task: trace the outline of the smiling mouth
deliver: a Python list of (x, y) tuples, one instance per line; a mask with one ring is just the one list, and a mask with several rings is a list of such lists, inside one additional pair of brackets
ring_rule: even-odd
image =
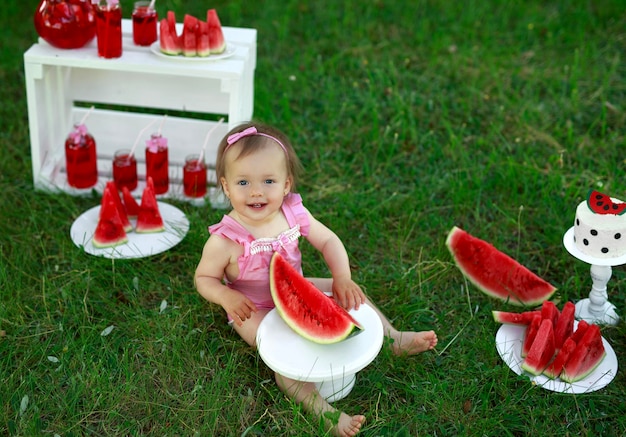
[(265, 206), (265, 204), (263, 203), (255, 203), (248, 205), (248, 206), (255, 209), (259, 209)]

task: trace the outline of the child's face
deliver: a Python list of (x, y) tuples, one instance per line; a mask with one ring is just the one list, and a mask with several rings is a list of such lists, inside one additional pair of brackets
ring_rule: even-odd
[(225, 193), (229, 198), (233, 209), (243, 218), (253, 221), (262, 221), (273, 218), (275, 213), (280, 209), (284, 197), (289, 191), (291, 187), (291, 180), (288, 173), (285, 153), (279, 145), (269, 141), (266, 147), (244, 157), (236, 159), (239, 154), (241, 146), (235, 144), (226, 153), (225, 175), (221, 181)]

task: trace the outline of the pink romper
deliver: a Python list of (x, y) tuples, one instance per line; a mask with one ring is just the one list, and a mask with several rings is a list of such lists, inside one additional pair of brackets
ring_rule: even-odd
[[(301, 259), (301, 253), (298, 247), (298, 237), (308, 235), (310, 224), (300, 194), (292, 193), (285, 197), (281, 208), (290, 228), (276, 237), (255, 239), (244, 227), (230, 216), (225, 215), (220, 222), (209, 227), (209, 232), (231, 240), (243, 246), (245, 252), (238, 258), (239, 276), (231, 283), (224, 277), (225, 283), (228, 287), (242, 292), (260, 309), (271, 309), (275, 306), (272, 299), (269, 286), (269, 267), (271, 258), (274, 252), (279, 252), (297, 270), (302, 274)], [(233, 320), (229, 316), (229, 321)]]

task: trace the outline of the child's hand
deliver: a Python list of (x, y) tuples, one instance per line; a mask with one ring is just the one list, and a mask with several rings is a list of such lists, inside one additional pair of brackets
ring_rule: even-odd
[(229, 289), (229, 293), (225, 293), (220, 303), (229, 316), (231, 317), (238, 326), (242, 326), (243, 322), (251, 317), (252, 313), (257, 311), (257, 308), (253, 302), (242, 293), (235, 290)]
[(338, 304), (347, 310), (353, 309), (358, 309), (361, 304), (365, 302), (365, 295), (359, 286), (355, 282), (350, 279), (333, 279), (332, 289), (333, 295)]

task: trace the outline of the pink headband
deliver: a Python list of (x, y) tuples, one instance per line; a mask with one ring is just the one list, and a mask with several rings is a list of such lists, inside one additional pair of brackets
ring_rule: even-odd
[(286, 155), (288, 155), (288, 151), (281, 141), (279, 141), (276, 137), (260, 132), (258, 132), (256, 128), (252, 126), (240, 132), (235, 133), (231, 135), (227, 138), (227, 145), (224, 150), (224, 153), (231, 146), (239, 140), (245, 137), (257, 135), (266, 137), (271, 139), (275, 141), (282, 148)]

